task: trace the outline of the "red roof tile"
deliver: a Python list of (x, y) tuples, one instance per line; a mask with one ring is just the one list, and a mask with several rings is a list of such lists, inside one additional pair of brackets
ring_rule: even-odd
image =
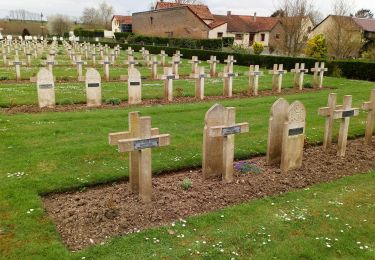
[(270, 31), (280, 22), (278, 18), (270, 17), (256, 17), (254, 22), (254, 16), (236, 15), (228, 15), (230, 16), (222, 15), (214, 15), (215, 20), (224, 21), (228, 23), (228, 27), (227, 32), (252, 32), (254, 33), (264, 31)]
[(375, 19), (362, 18), (358, 18), (354, 17), (353, 19), (356, 24), (361, 27), (364, 31), (371, 32), (375, 32)]
[(112, 19), (112, 20), (116, 18), (117, 21), (118, 19), (119, 23), (120, 24), (132, 24), (132, 16), (128, 16), (114, 15)]
[(164, 9), (178, 7), (185, 6), (187, 7), (195, 14), (200, 18), (203, 20), (214, 20), (214, 18), (209, 9), (208, 6), (204, 5), (196, 4), (182, 4), (171, 2), (157, 2), (155, 9), (156, 10), (160, 9)]

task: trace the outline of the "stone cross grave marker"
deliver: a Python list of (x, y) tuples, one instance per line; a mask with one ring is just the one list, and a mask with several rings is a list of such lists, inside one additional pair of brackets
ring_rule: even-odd
[(128, 60), (124, 62), (129, 68), (135, 68), (135, 65), (139, 64), (136, 60), (135, 62), (134, 56), (128, 56)]
[(249, 79), (249, 94), (251, 95), (258, 96), (259, 81), (259, 77), (263, 75), (263, 72), (259, 70), (259, 65), (251, 65), (249, 68), (249, 73), (248, 71)]
[(127, 52), (128, 57), (129, 56), (133, 56), (134, 54), (134, 50), (130, 47), (128, 47)]
[(148, 50), (145, 50), (142, 56), (143, 56), (143, 58), (145, 61), (145, 66), (148, 67), (149, 67), (151, 63), (150, 60), (151, 55), (150, 54)]
[(230, 55), (229, 55), (227, 59), (223, 61), (227, 63), (227, 67), (228, 67), (230, 72), (233, 72), (234, 70), (234, 63), (235, 63), (238, 61), (234, 59), (234, 56)]
[(217, 75), (217, 64), (221, 62), (220, 61), (216, 59), (218, 58), (215, 56), (210, 56), (210, 60), (206, 60), (208, 61), (206, 62), (210, 64), (210, 76), (212, 77), (216, 77)]
[(159, 65), (162, 63), (157, 60), (157, 56), (155, 55), (152, 56), (151, 67), (151, 71), (152, 79), (157, 79), (158, 65)]
[(273, 75), (272, 81), (272, 85), (273, 91), (278, 91), (276, 92), (281, 93), (283, 79), (283, 75), (287, 73), (287, 71), (285, 70), (283, 70), (283, 64), (278, 64), (280, 65), (274, 64), (274, 66), (273, 70), (271, 70), (270, 69), (269, 74)]
[(135, 68), (129, 68), (128, 71), (128, 103), (131, 105), (138, 104), (142, 103), (142, 94), (141, 79), (141, 75), (139, 71)]
[(19, 57), (15, 57), (15, 60), (8, 65), (12, 65), (15, 66), (16, 76), (16, 81), (20, 81), (21, 79), (21, 65), (25, 65), (25, 63), (24, 63), (17, 58)]
[(209, 179), (221, 176), (224, 182), (232, 182), (233, 180), (234, 141), (236, 134), (245, 133), (249, 131), (249, 123), (235, 123), (235, 107), (230, 107), (226, 108), (220, 104), (216, 104), (208, 110), (205, 116), (205, 121), (203, 141), (203, 160), (202, 164), (203, 168), (203, 174), (205, 179)]
[(372, 142), (372, 138), (374, 130), (375, 116), (375, 90), (374, 88), (371, 92), (371, 94), (370, 101), (368, 102), (363, 103), (362, 108), (364, 110), (368, 111), (367, 122), (366, 126), (365, 139), (366, 144), (371, 144)]
[(198, 72), (192, 75), (189, 77), (197, 79), (196, 80), (195, 89), (195, 97), (200, 99), (203, 100), (204, 98), (204, 94), (205, 78), (209, 78), (211, 76), (205, 73), (205, 69), (203, 66), (198, 68)]
[(305, 73), (308, 73), (308, 69), (305, 69), (305, 63), (296, 63), (295, 66), (295, 68), (290, 71), (293, 73), (294, 73), (294, 87), (302, 91), (303, 90), (304, 76)]
[(198, 56), (192, 56), (192, 57), (191, 61), (187, 62), (190, 64), (192, 64), (192, 74), (196, 74), (198, 71), (198, 65), (202, 62), (198, 60)]
[(311, 69), (311, 72), (314, 72), (313, 84), (315, 88), (321, 88), (323, 87), (324, 73), (325, 72), (329, 71), (327, 70), (329, 69), (325, 68), (325, 63), (323, 62), (320, 63), (320, 67), (319, 64), (319, 62), (316, 62), (315, 65), (315, 67)]
[(162, 67), (166, 66), (166, 57), (168, 57), (168, 56), (165, 52), (165, 50), (161, 50), (160, 56), (161, 58), (161, 66), (164, 66)]
[(75, 62), (73, 63), (76, 65), (77, 69), (78, 77), (78, 81), (84, 81), (85, 79), (86, 78), (82, 76), (82, 68), (84, 64), (88, 64), (81, 59), (81, 55), (77, 55), (76, 58)]
[(162, 147), (170, 145), (170, 138), (169, 134), (165, 134), (159, 135), (159, 128), (151, 128), (151, 117), (140, 117), (139, 112), (129, 113), (129, 131), (125, 132), (113, 133), (109, 135), (109, 145), (117, 145), (120, 153), (129, 152), (129, 182), (130, 188), (133, 193), (138, 193), (140, 198), (146, 203), (152, 201), (152, 168), (151, 149), (157, 147)]
[(2, 52), (2, 54), (4, 66), (7, 66), (8, 65), (7, 58), (7, 53), (5, 49), (3, 49)]
[(178, 75), (179, 75), (179, 66), (181, 63), (181, 61), (180, 56), (173, 56), (172, 59), (172, 63), (171, 61), (173, 74)]
[(337, 104), (337, 94), (334, 93), (330, 93), (328, 99), (328, 106), (326, 107), (319, 108), (318, 113), (319, 116), (322, 116), (326, 118), (325, 121), (324, 139), (323, 142), (323, 149), (326, 150), (330, 147), (332, 143), (332, 139), (334, 122), (334, 111), (340, 109), (342, 109), (342, 106), (338, 105)]
[(91, 53), (92, 61), (92, 65), (96, 65), (96, 54), (97, 56), (96, 52), (96, 48), (93, 48)]
[(116, 54), (114, 50), (111, 50), (110, 53), (111, 60), (111, 64), (115, 64), (116, 58)]
[(45, 63), (45, 64), (50, 72), (53, 73), (53, 66), (57, 64), (57, 60), (56, 62), (53, 57), (48, 57)]
[(287, 116), (287, 120), (284, 124), (283, 136), (282, 141), (281, 167), (281, 171), (284, 173), (294, 169), (298, 169), (302, 166), (304, 145), (305, 137), (306, 115), (306, 111), (304, 106), (300, 101), (295, 101), (289, 106)]
[(173, 101), (173, 80), (175, 80), (179, 79), (179, 75), (177, 75), (173, 73), (173, 69), (168, 67), (165, 67), (164, 70), (164, 74), (159, 77), (159, 79), (164, 80), (164, 97), (169, 101)]
[(227, 97), (232, 97), (233, 93), (233, 78), (238, 76), (238, 73), (234, 73), (230, 66), (225, 66), (224, 68), (224, 72), (218, 75), (224, 78), (223, 93), (223, 95)]
[(100, 63), (104, 65), (104, 72), (106, 81), (109, 81), (110, 77), (109, 67), (111, 63), (109, 60), (108, 56), (105, 56), (103, 61)]
[(183, 53), (182, 55), (180, 50), (177, 50), (175, 54), (173, 56), (179, 57), (179, 58), (183, 57)]
[(338, 140), (338, 148), (337, 155), (343, 157), (345, 156), (346, 152), (347, 140), (350, 121), (350, 117), (354, 117), (359, 115), (359, 109), (357, 108), (352, 108), (352, 96), (350, 95), (346, 95), (345, 97), (344, 95), (344, 100), (342, 109), (338, 109), (334, 111), (334, 119), (341, 119), (341, 121)]
[(101, 85), (101, 77), (98, 71), (92, 68), (88, 68), (86, 72), (86, 85), (87, 105), (88, 107), (92, 107), (101, 106), (102, 102)]
[(289, 104), (284, 98), (280, 98), (272, 105), (269, 122), (268, 135), (267, 153), (266, 160), (268, 165), (280, 165), (281, 161), (282, 148), (283, 138), (284, 125), (288, 118), (288, 114)]
[(51, 72), (45, 68), (41, 68), (38, 73), (37, 76), (37, 86), (38, 100), (39, 106), (40, 108), (47, 107), (53, 108), (55, 105), (55, 95), (54, 84), (54, 80), (52, 72)]
[(30, 68), (31, 64), (31, 60), (32, 54), (30, 49), (28, 47), (26, 52), (27, 62), (27, 66), (29, 66)]

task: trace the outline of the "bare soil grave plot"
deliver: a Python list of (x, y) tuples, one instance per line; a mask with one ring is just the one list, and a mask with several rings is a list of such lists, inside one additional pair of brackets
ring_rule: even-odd
[[(323, 91), (329, 89), (335, 89), (332, 87), (325, 87), (321, 89), (307, 88), (302, 91), (294, 88), (287, 88), (283, 89), (281, 93), (276, 92), (271, 90), (263, 90), (259, 91), (259, 95), (257, 96), (250, 95), (246, 92), (235, 94), (231, 97), (219, 96), (205, 96), (204, 101), (194, 97), (174, 97), (173, 101), (169, 101), (165, 99), (144, 99), (140, 105), (141, 106), (157, 105), (176, 104), (201, 103), (209, 101), (222, 100), (226, 100), (246, 98), (253, 97), (255, 98), (269, 96), (276, 96), (296, 94), (306, 93), (317, 92)], [(53, 108), (41, 108), (37, 105), (24, 105), (16, 106), (4, 109), (4, 112), (8, 115), (23, 113), (28, 113), (35, 114), (33, 113), (54, 112), (61, 112), (78, 111), (94, 109), (106, 109), (123, 108), (134, 107), (134, 105), (129, 105), (128, 102), (123, 102), (119, 105), (103, 104), (102, 106), (96, 107), (89, 107), (85, 104), (57, 105)]]
[[(325, 153), (319, 145), (305, 148), (303, 165), (301, 169), (282, 174), (278, 167), (267, 166), (265, 157), (258, 157), (247, 160), (262, 170), (260, 174), (242, 174), (237, 172), (233, 183), (224, 183), (220, 180), (204, 180), (201, 170), (190, 170), (157, 176), (153, 178), (153, 201), (149, 204), (143, 204), (138, 196), (130, 193), (127, 181), (110, 185), (103, 185), (90, 188), (82, 192), (77, 191), (59, 194), (51, 194), (44, 197), (43, 201), (45, 209), (56, 225), (66, 246), (72, 250), (80, 250), (90, 245), (100, 243), (113, 236), (124, 235), (146, 229), (170, 224), (180, 219), (213, 211), (229, 206), (268, 196), (275, 195), (323, 182), (329, 182), (343, 177), (367, 172), (375, 169), (375, 137), (371, 146), (364, 146), (364, 138), (348, 141), (347, 154), (345, 158), (337, 157), (337, 146), (333, 146)], [(192, 181), (192, 187), (188, 190), (182, 190), (181, 183), (186, 177)], [(170, 228), (173, 233), (173, 227)]]

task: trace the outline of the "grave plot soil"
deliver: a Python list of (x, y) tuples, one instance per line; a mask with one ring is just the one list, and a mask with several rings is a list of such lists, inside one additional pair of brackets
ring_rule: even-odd
[[(126, 102), (122, 102), (121, 104), (117, 106), (108, 104), (104, 104), (100, 107), (90, 108), (86, 106), (86, 104), (58, 105), (55, 106), (55, 108), (39, 108), (38, 105), (25, 105), (15, 106), (8, 108), (3, 109), (7, 115), (22, 113), (31, 113), (29, 114), (48, 112), (64, 112), (85, 110), (96, 109), (118, 109), (122, 108), (135, 107), (134, 105), (130, 105)], [(142, 104), (139, 106), (161, 105), (174, 104), (199, 103), (216, 100), (225, 100), (247, 98), (252, 97), (257, 98), (254, 96), (250, 95), (245, 92), (242, 92), (238, 94), (234, 94), (231, 98), (222, 96), (206, 96), (204, 100), (201, 100), (194, 97), (174, 97), (174, 101), (168, 101), (165, 99), (148, 99), (142, 100)], [(283, 89), (281, 93), (276, 93), (271, 90), (267, 90), (259, 91), (259, 95), (256, 97), (275, 96), (284, 95), (298, 93), (303, 93), (316, 92), (328, 89), (334, 89), (329, 87), (326, 87), (322, 89), (305, 89), (302, 91), (293, 88)]]
[[(345, 158), (336, 157), (336, 146), (332, 147), (327, 153), (323, 152), (322, 147), (309, 147), (305, 149), (303, 168), (282, 175), (277, 167), (266, 166), (265, 157), (252, 158), (248, 161), (256, 165), (263, 171), (259, 174), (243, 174), (237, 173), (233, 183), (225, 184), (220, 179), (212, 180), (203, 180), (201, 170), (190, 170), (157, 176), (153, 177), (153, 201), (149, 204), (142, 203), (136, 195), (130, 193), (127, 182), (118, 183), (113, 185), (104, 185), (91, 188), (83, 192), (72, 192), (60, 194), (50, 194), (42, 199), (47, 213), (55, 223), (64, 243), (70, 250), (80, 250), (90, 245), (103, 242), (108, 237), (127, 234), (139, 230), (170, 224), (178, 219), (201, 214), (220, 209), (232, 205), (250, 201), (255, 199), (278, 194), (302, 188), (318, 183), (333, 181), (342, 177), (366, 172), (375, 169), (375, 137), (371, 146), (365, 146), (362, 138), (348, 142), (347, 154)], [(181, 183), (187, 177), (193, 182), (191, 190), (185, 191), (181, 188)]]

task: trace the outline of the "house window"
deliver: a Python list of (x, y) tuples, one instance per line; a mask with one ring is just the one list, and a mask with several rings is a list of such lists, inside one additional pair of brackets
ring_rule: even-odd
[(218, 32), (217, 34), (217, 38), (222, 38), (223, 36), (223, 32)]
[(236, 40), (243, 40), (243, 34), (236, 34), (235, 37)]
[(280, 34), (276, 34), (275, 38), (278, 39), (280, 39)]
[(168, 38), (172, 38), (173, 36), (173, 32), (166, 32), (166, 34)]
[(312, 30), (312, 27), (310, 25), (308, 28), (308, 32), (309, 34)]
[(152, 17), (150, 17), (150, 23), (152, 26), (154, 18)]
[(265, 40), (265, 34), (263, 32), (261, 35), (261, 41), (264, 42)]
[(121, 27), (121, 32), (132, 32), (132, 24), (122, 24)]

